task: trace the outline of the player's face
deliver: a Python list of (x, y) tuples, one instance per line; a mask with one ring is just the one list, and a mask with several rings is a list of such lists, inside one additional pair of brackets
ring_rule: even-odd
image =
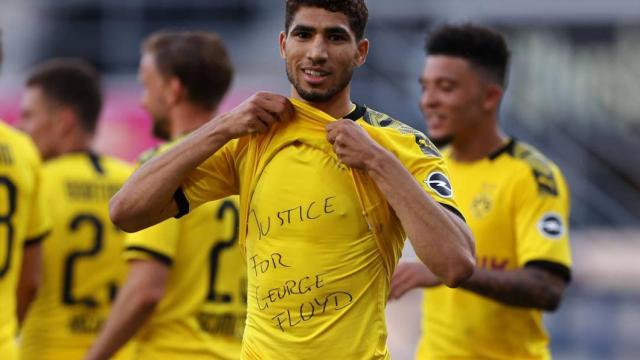
[(420, 105), (422, 111), (426, 118), (429, 135), (434, 142), (441, 144), (472, 133), (474, 128), (484, 116), (483, 97), (485, 85), (480, 75), (467, 60), (457, 57), (437, 55), (427, 57), (423, 72), (420, 79), (422, 90)]
[(46, 98), (41, 88), (36, 86), (31, 86), (26, 88), (21, 101), (21, 116), (18, 127), (31, 136), (39, 150), (42, 158), (46, 160), (55, 156), (57, 147), (56, 143), (61, 138), (63, 130), (59, 121), (57, 121), (58, 109), (56, 105), (50, 103)]
[(140, 62), (138, 78), (143, 87), (143, 91), (140, 100), (141, 105), (149, 112), (153, 122), (153, 135), (161, 139), (166, 140), (170, 138), (169, 106), (166, 100), (166, 93), (168, 86), (167, 81), (163, 75), (158, 71), (154, 55), (150, 53), (145, 53), (142, 57)]
[(365, 61), (368, 49), (368, 39), (356, 41), (355, 33), (351, 30), (347, 16), (338, 12), (331, 12), (317, 7), (300, 7), (293, 19), (287, 33), (280, 33), (280, 48), (281, 56), (285, 59), (287, 76), (293, 87), (294, 91), (293, 95), (312, 103), (322, 103), (330, 101), (340, 94), (349, 95), (349, 86), (354, 67), (362, 65)]

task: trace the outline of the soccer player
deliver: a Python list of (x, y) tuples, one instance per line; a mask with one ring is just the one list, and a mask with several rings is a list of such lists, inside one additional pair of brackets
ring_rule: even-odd
[[(51, 225), (45, 205), (41, 189), (42, 173), (40, 157), (36, 148), (27, 136), (0, 122), (0, 304), (0, 353), (3, 359), (14, 360), (19, 358), (15, 340), (18, 322), (22, 322), (39, 284), (40, 278), (41, 243), (50, 230)], [(2, 47), (0, 41), (0, 65), (2, 61)]]
[(555, 311), (570, 279), (571, 258), (568, 237), (569, 193), (562, 175), (557, 166), (531, 146), (505, 135), (498, 125), (498, 110), (505, 89), (509, 53), (504, 37), (488, 28), (467, 24), (458, 26), (444, 26), (432, 33), (426, 45), (426, 64), (420, 79), (422, 94), (420, 105), (427, 119), (428, 128), (434, 141), (451, 144), (444, 153), (459, 204), (476, 239), (478, 268), (471, 278), (461, 283), (461, 289), (449, 289), (426, 267), (418, 263), (400, 263), (392, 280), (391, 298), (398, 298), (411, 288), (426, 287), (423, 308), (423, 333), (416, 359), (549, 359), (548, 339), (542, 323), (542, 311)]
[(209, 121), (175, 147), (141, 166), (111, 202), (111, 214), (114, 222), (127, 231), (135, 231), (172, 216), (181, 216), (205, 202), (231, 194), (240, 194), (240, 245), (246, 255), (248, 279), (248, 309), (242, 348), (242, 359), (389, 359), (384, 312), (389, 290), (389, 282), (407, 234), (422, 260), (449, 286), (455, 286), (472, 274), (474, 267), (473, 240), (456, 207), (441, 156), (422, 134), (384, 114), (351, 102), (350, 81), (353, 70), (365, 62), (369, 44), (364, 35), (368, 12), (363, 0), (337, 1), (290, 0), (286, 2), (285, 29), (280, 35), (280, 50), (291, 86), (291, 99), (273, 93), (257, 93), (236, 108)]
[[(205, 204), (179, 220), (171, 219), (127, 237), (125, 257), (129, 260), (130, 268), (126, 282), (119, 294), (108, 321), (86, 359), (106, 359), (136, 333), (131, 349), (136, 359), (239, 359), (242, 335), (246, 313), (246, 274), (244, 263), (238, 244), (238, 229), (239, 213), (236, 198), (229, 198)], [(144, 88), (141, 103), (152, 116), (156, 136), (173, 139), (157, 151), (162, 153), (213, 117), (232, 80), (232, 66), (222, 41), (216, 34), (203, 32), (160, 32), (149, 37), (143, 45), (138, 77)], [(143, 162), (153, 156), (153, 152), (144, 156)]]
[(108, 200), (132, 172), (131, 166), (113, 158), (92, 152), (90, 145), (95, 131), (102, 103), (100, 84), (96, 71), (89, 65), (79, 60), (69, 59), (55, 59), (36, 67), (28, 77), (21, 107), (20, 127), (33, 138), (45, 162), (43, 173), (43, 191), (48, 209), (52, 212), (53, 226), (51, 234), (43, 244), (43, 273), (42, 284), (30, 309), (21, 332), (20, 359), (25, 360), (34, 359), (81, 359), (89, 347), (106, 319), (117, 289), (124, 279), (126, 263), (121, 259), (124, 234), (111, 223), (108, 214)]

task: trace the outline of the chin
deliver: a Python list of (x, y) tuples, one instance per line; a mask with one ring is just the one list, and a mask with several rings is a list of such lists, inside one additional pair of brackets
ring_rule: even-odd
[(452, 135), (442, 135), (438, 134), (434, 135), (430, 134), (429, 137), (432, 142), (437, 148), (441, 148), (445, 147), (452, 141), (453, 137)]

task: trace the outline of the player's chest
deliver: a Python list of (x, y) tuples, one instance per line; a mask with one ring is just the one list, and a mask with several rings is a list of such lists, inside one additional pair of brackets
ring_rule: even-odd
[(326, 241), (330, 238), (350, 238), (359, 237), (368, 230), (350, 171), (332, 156), (319, 149), (299, 144), (294, 144), (280, 151), (266, 166), (260, 176), (251, 199), (250, 210), (248, 221), (249, 233), (256, 235), (257, 239), (270, 238), (276, 239), (291, 238), (302, 239), (315, 238), (319, 241)]

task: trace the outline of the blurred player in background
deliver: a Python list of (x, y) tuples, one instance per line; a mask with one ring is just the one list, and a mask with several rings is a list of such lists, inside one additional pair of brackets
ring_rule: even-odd
[[(391, 276), (408, 233), (421, 258), (448, 284), (453, 287), (473, 272), (473, 243), (466, 225), (461, 220), (448, 185), (442, 159), (424, 135), (386, 115), (351, 102), (350, 91), (351, 73), (365, 62), (369, 42), (364, 36), (368, 12), (363, 0), (339, 1), (287, 0), (284, 31), (280, 35), (280, 51), (291, 86), (291, 99), (272, 93), (257, 93), (234, 109), (211, 120), (173, 148), (142, 165), (112, 201), (112, 216), (126, 230), (135, 231), (171, 216), (181, 216), (205, 202), (231, 194), (240, 194), (240, 245), (245, 250), (248, 267), (248, 315), (242, 346), (242, 359), (387, 359), (385, 308)], [(426, 179), (436, 179), (446, 184), (429, 184)]]
[(460, 26), (445, 26), (432, 33), (426, 45), (426, 64), (420, 80), (422, 87), (421, 108), (425, 115), (431, 137), (441, 144), (450, 143), (444, 154), (448, 163), (457, 199), (476, 239), (478, 268), (472, 277), (461, 285), (461, 289), (447, 289), (424, 265), (417, 263), (400, 263), (393, 277), (391, 297), (398, 298), (411, 288), (426, 287), (423, 308), (423, 334), (417, 355), (417, 359), (550, 359), (547, 336), (542, 323), (542, 310), (553, 311), (558, 307), (564, 290), (570, 279), (571, 262), (568, 235), (569, 193), (559, 168), (531, 146), (504, 135), (498, 124), (498, 112), (505, 88), (509, 54), (504, 38), (491, 30), (469, 24)]
[(40, 65), (29, 75), (22, 101), (20, 127), (33, 138), (45, 162), (43, 173), (43, 192), (53, 220), (52, 232), (43, 245), (43, 274), (42, 283), (21, 332), (20, 356), (22, 360), (81, 359), (95, 338), (108, 313), (117, 290), (124, 280), (126, 265), (122, 258), (124, 234), (113, 225), (108, 216), (108, 201), (131, 173), (132, 167), (116, 159), (93, 152), (91, 146), (102, 104), (102, 94), (97, 73), (91, 66), (79, 60), (57, 59)]
[[(16, 131), (0, 121), (0, 305), (0, 355), (1, 359), (14, 360), (19, 358), (15, 340), (18, 323), (22, 321), (32, 300), (36, 293), (40, 278), (41, 243), (50, 230), (51, 226), (41, 189), (42, 173), (40, 155), (29, 137)], [(0, 66), (2, 62), (2, 44), (0, 40)]]
[[(238, 243), (239, 212), (236, 198), (228, 198), (206, 204), (182, 219), (171, 219), (127, 237), (125, 256), (131, 265), (126, 284), (120, 293), (106, 326), (87, 357), (89, 359), (106, 359), (136, 333), (133, 350), (135, 359), (239, 359), (241, 342), (246, 314), (246, 274)], [(149, 37), (143, 45), (138, 77), (144, 88), (141, 103), (152, 116), (154, 134), (170, 142), (143, 156), (142, 162), (173, 146), (187, 134), (204, 124), (213, 117), (232, 80), (233, 70), (222, 40), (216, 34), (201, 32), (160, 32)]]

